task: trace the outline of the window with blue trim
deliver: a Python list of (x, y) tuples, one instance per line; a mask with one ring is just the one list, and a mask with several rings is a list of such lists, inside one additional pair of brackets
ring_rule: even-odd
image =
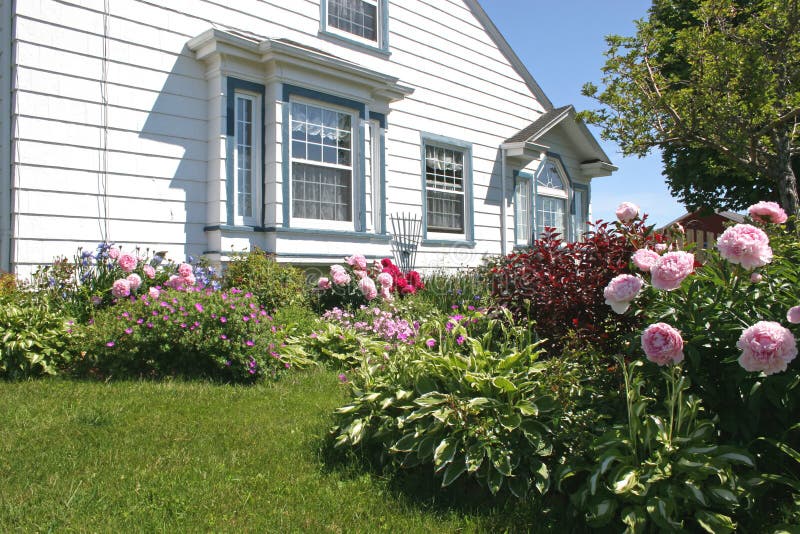
[(530, 244), (532, 236), (532, 226), (533, 220), (531, 211), (532, 203), (532, 183), (529, 176), (517, 175), (515, 186), (515, 240), (517, 245), (522, 246), (526, 246)]
[(359, 45), (388, 54), (388, 0), (321, 0), (321, 30), (323, 34), (339, 38), (352, 44)]
[(566, 178), (557, 160), (548, 159), (543, 169), (538, 173), (536, 181), (536, 221), (537, 229), (540, 234), (547, 228), (552, 228), (565, 239), (569, 239), (568, 228), (568, 215), (567, 204), (568, 194)]
[(422, 190), (424, 239), (431, 243), (438, 241), (450, 242), (463, 241), (471, 243), (474, 238), (473, 222), (472, 173), (472, 147), (469, 143), (432, 134), (422, 133)]
[(256, 186), (259, 166), (258, 161), (258, 135), (257, 120), (258, 98), (254, 95), (236, 92), (235, 97), (234, 161), (235, 191), (233, 200), (235, 207), (234, 212), (237, 219), (244, 223), (253, 223), (255, 218), (256, 194)]
[(291, 167), (292, 218), (353, 222), (353, 114), (341, 110), (306, 102), (293, 100), (291, 104)]

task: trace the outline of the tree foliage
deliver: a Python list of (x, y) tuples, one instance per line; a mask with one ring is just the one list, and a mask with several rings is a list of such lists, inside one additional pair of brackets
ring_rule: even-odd
[(584, 118), (603, 127), (603, 137), (618, 142), (624, 154), (643, 156), (655, 147), (663, 149), (671, 188), (690, 206), (715, 204), (719, 207), (742, 208), (755, 199), (776, 198), (789, 212), (798, 213), (797, 181), (791, 158), (800, 155), (800, 8), (797, 0), (655, 0), (648, 20), (638, 21), (635, 37), (609, 36), (601, 88), (587, 83), (583, 92), (603, 105), (601, 109), (584, 113)]

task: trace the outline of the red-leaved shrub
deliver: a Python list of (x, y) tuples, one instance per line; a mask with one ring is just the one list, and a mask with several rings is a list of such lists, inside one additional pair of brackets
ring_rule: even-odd
[(510, 309), (516, 319), (527, 319), (533, 321), (533, 328), (541, 338), (548, 338), (547, 346), (554, 350), (559, 350), (568, 330), (575, 330), (580, 338), (608, 348), (622, 334), (637, 326), (637, 320), (632, 314), (618, 315), (605, 303), (603, 290), (615, 275), (630, 272), (630, 256), (637, 249), (666, 243), (667, 238), (645, 225), (645, 217), (626, 223), (597, 221), (580, 242), (566, 242), (552, 228), (548, 228), (529, 248), (508, 256), (492, 269), (493, 284), (492, 291), (497, 303)]

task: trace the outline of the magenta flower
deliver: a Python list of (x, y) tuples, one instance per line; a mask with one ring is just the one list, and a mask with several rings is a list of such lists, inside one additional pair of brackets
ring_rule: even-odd
[(150, 279), (154, 279), (155, 277), (155, 268), (149, 265), (145, 265), (142, 270), (145, 275)]
[(339, 381), (343, 383), (349, 382), (348, 381), (347, 377), (344, 373), (340, 373), (338, 376)]
[(788, 363), (796, 357), (798, 352), (795, 339), (791, 332), (776, 322), (768, 321), (760, 321), (744, 330), (736, 345), (742, 352), (738, 360), (740, 365), (749, 372), (763, 372), (768, 375), (785, 371)]
[(670, 291), (678, 288), (686, 277), (694, 271), (694, 255), (683, 251), (667, 252), (658, 259), (650, 269), (652, 286), (657, 289)]
[(631, 302), (637, 297), (642, 288), (643, 282), (639, 277), (628, 274), (622, 274), (613, 278), (604, 289), (605, 303), (611, 307), (613, 311), (619, 314), (625, 313), (629, 307)]
[(363, 255), (359, 254), (355, 254), (345, 258), (345, 261), (356, 270), (366, 271), (367, 266), (367, 260)]
[(683, 348), (683, 340), (679, 331), (666, 323), (655, 323), (646, 328), (641, 337), (642, 346), (648, 360), (662, 366), (672, 363), (679, 363), (684, 359)]
[(108, 347), (113, 347), (115, 346), (115, 342), (114, 341), (110, 341), (106, 343), (107, 348)]
[(113, 283), (111, 292), (114, 297), (119, 299), (126, 297), (130, 295), (131, 287), (130, 282), (125, 279), (118, 279)]
[(220, 316), (220, 321), (221, 323), (225, 323), (227, 322), (227, 318), (224, 316)]
[(390, 273), (382, 272), (377, 276), (377, 280), (380, 285), (384, 288), (391, 288), (393, 283), (393, 279)]
[(129, 335), (133, 333), (133, 329), (129, 327), (130, 328), (125, 329), (125, 331), (124, 332)]
[(178, 267), (177, 272), (178, 270), (178, 275), (182, 278), (188, 278), (193, 273), (193, 269), (191, 265), (186, 263), (181, 263)]
[(255, 345), (255, 343), (251, 340), (247, 340), (245, 343), (246, 346), (251, 347)]
[(195, 303), (195, 305), (194, 305), (197, 312), (202, 313), (204, 312), (204, 308), (202, 304), (200, 303)]
[(631, 202), (623, 202), (617, 207), (616, 211), (616, 215), (619, 221), (624, 222), (629, 222), (636, 218), (639, 214), (639, 207)]
[(426, 345), (430, 348), (432, 348), (435, 346), (436, 342), (434, 339), (431, 338), (426, 341)]
[(789, 323), (796, 324), (800, 324), (800, 306), (794, 306), (788, 310), (787, 315), (787, 319)]
[(220, 339), (225, 340), (227, 340), (227, 336), (225, 334), (221, 334), (223, 335), (220, 335)]
[(138, 261), (136, 257), (130, 254), (121, 254), (118, 259), (118, 264), (123, 271), (127, 273), (131, 272), (136, 268)]
[(760, 229), (748, 224), (738, 224), (725, 230), (717, 240), (717, 247), (722, 257), (734, 264), (741, 264), (744, 269), (751, 269), (763, 266), (772, 261), (773, 253), (769, 245), (769, 237)]
[(762, 222), (771, 222), (775, 224), (782, 224), (786, 222), (788, 218), (786, 213), (776, 202), (761, 201), (748, 207), (748, 214), (755, 220)]
[(638, 249), (632, 256), (632, 260), (635, 266), (640, 270), (644, 272), (649, 272), (652, 267), (660, 257), (658, 253), (649, 249)]
[(456, 341), (458, 345), (462, 345), (464, 343), (465, 339), (462, 335), (459, 335), (456, 339)]

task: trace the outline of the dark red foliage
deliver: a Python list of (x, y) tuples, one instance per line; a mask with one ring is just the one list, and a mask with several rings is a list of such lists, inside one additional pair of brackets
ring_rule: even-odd
[(493, 295), (498, 303), (510, 309), (517, 319), (528, 319), (534, 322), (533, 329), (543, 338), (547, 338), (549, 348), (557, 350), (561, 348), (567, 332), (572, 329), (582, 338), (607, 348), (615, 342), (619, 335), (636, 326), (634, 314), (616, 315), (605, 302), (603, 290), (615, 275), (630, 272), (630, 257), (636, 249), (667, 242), (665, 236), (653, 232), (651, 227), (644, 226), (646, 217), (628, 223), (610, 223), (598, 221), (580, 242), (567, 243), (551, 228), (547, 228), (544, 234), (527, 249), (507, 256), (501, 263), (492, 269), (493, 281)]

